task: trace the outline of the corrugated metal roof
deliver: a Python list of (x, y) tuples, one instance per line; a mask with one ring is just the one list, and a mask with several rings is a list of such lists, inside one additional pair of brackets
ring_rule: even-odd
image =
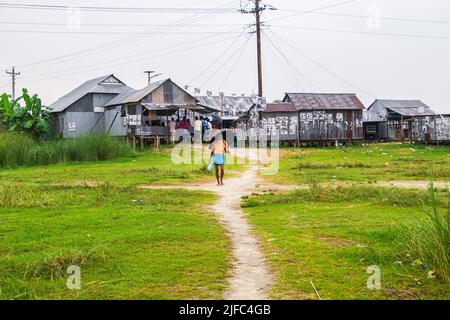
[(433, 116), (437, 114), (428, 106), (419, 100), (383, 100), (377, 99), (369, 108), (369, 109), (377, 105), (381, 105), (384, 108), (390, 110), (403, 116), (411, 117), (424, 116)]
[(137, 103), (158, 88), (163, 84), (170, 79), (165, 79), (154, 83), (152, 83), (146, 87), (142, 89), (124, 93), (119, 95), (113, 99), (108, 103), (105, 105), (106, 107), (111, 106), (121, 105), (129, 103)]
[[(223, 109), (224, 113), (222, 117), (223, 120), (233, 120), (237, 119), (241, 115), (247, 113), (254, 104), (254, 98), (250, 96), (223, 96), (224, 104)], [(222, 102), (220, 96), (196, 96), (195, 98), (199, 101), (198, 103), (199, 105), (213, 108), (222, 112)]]
[[(134, 90), (127, 86), (119, 80), (112, 74), (108, 75), (90, 80), (84, 83), (69, 93), (59, 99), (50, 106), (51, 112), (55, 113), (63, 111), (69, 107), (74, 103), (86, 95), (90, 93), (99, 93), (120, 94)], [(116, 84), (107, 84), (101, 83), (111, 77), (113, 77), (120, 82)]]
[(284, 101), (287, 102), (292, 102), (298, 110), (363, 110), (364, 106), (362, 102), (357, 98), (355, 94), (336, 94), (314, 93), (286, 93)]
[(268, 113), (287, 112), (299, 112), (293, 103), (285, 102), (287, 103), (268, 103), (265, 111), (264, 112)]

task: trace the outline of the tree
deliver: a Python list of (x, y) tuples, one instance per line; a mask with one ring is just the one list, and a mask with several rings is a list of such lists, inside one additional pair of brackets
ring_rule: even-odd
[[(22, 89), (22, 96), (15, 100), (11, 100), (10, 96), (6, 94), (2, 94), (0, 102), (0, 119), (7, 130), (11, 132), (22, 132), (30, 135), (36, 138), (50, 137), (52, 133), (50, 126), (50, 113), (47, 107), (42, 106), (41, 99), (36, 95), (30, 96), (27, 89)], [(23, 100), (24, 104), (23, 106), (19, 103)]]

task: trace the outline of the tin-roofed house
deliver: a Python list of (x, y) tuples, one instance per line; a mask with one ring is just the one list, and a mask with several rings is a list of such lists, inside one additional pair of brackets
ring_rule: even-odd
[[(256, 116), (252, 117), (257, 107), (255, 104), (244, 117), (242, 115), (236, 123), (238, 128), (250, 133), (253, 130), (263, 130), (269, 140), (270, 140), (272, 136), (278, 136), (281, 143), (298, 143), (299, 133), (299, 113), (296, 107), (291, 103), (267, 103), (265, 109), (258, 112)], [(257, 119), (256, 125), (253, 120), (253, 119)]]
[(249, 96), (230, 96), (220, 95), (218, 96), (196, 96), (195, 98), (199, 101), (199, 105), (212, 108), (219, 110), (218, 115), (222, 119), (222, 128), (230, 128), (234, 122), (238, 120), (240, 116), (246, 115), (255, 103), (255, 97)]
[(334, 94), (312, 93), (286, 93), (283, 102), (288, 102), (293, 104), (299, 112), (299, 139), (300, 143), (327, 145), (339, 142), (349, 142), (363, 139), (363, 116), (364, 104), (353, 94)]
[(388, 122), (388, 139), (392, 141), (404, 141), (408, 140), (411, 142), (429, 142), (437, 140), (436, 133), (437, 128), (436, 117), (436, 113), (428, 106), (419, 100), (386, 100), (376, 99), (368, 109), (371, 112), (378, 115)]
[(188, 115), (188, 110), (193, 114), (207, 114), (220, 111), (210, 107), (200, 106), (197, 99), (177, 85), (170, 79), (166, 79), (150, 84), (142, 89), (124, 93), (116, 97), (105, 105), (105, 126), (108, 133), (114, 136), (125, 136), (134, 139), (139, 139), (143, 146), (144, 140), (154, 140), (158, 147), (161, 139), (169, 139), (169, 129), (167, 125), (171, 117), (181, 118)]
[(132, 91), (133, 89), (129, 87), (112, 74), (105, 76), (90, 80), (84, 83), (69, 93), (59, 99), (49, 107), (54, 117), (53, 125), (53, 129), (61, 134), (63, 138), (69, 138), (93, 132), (105, 132), (104, 113), (104, 105), (120, 94)]
[(447, 142), (445, 143), (450, 143), (450, 114), (439, 114), (436, 121), (437, 129), (437, 135), (438, 141)]

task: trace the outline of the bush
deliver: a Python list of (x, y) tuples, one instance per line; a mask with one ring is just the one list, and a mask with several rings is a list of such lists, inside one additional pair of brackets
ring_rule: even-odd
[(37, 142), (31, 138), (23, 134), (13, 133), (0, 133), (0, 167), (11, 167), (41, 165), (64, 162), (101, 161), (121, 157), (132, 156), (134, 153), (131, 147), (115, 138), (107, 135), (101, 134), (88, 135), (73, 139), (65, 140), (57, 140), (41, 142)]
[(437, 198), (437, 194), (432, 184), (430, 187), (430, 194), (432, 209), (427, 214), (428, 220), (408, 228), (404, 241), (409, 255), (416, 265), (420, 265), (435, 273), (438, 278), (446, 282), (450, 282), (450, 192), (447, 190), (448, 201), (445, 208), (441, 207)]

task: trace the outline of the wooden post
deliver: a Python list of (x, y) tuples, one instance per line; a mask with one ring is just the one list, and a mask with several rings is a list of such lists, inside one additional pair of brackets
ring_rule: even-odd
[(401, 134), (402, 144), (404, 144), (404, 138), (405, 140), (403, 125), (403, 120), (404, 122), (403, 116), (401, 116), (401, 120), (400, 124), (401, 130)]

